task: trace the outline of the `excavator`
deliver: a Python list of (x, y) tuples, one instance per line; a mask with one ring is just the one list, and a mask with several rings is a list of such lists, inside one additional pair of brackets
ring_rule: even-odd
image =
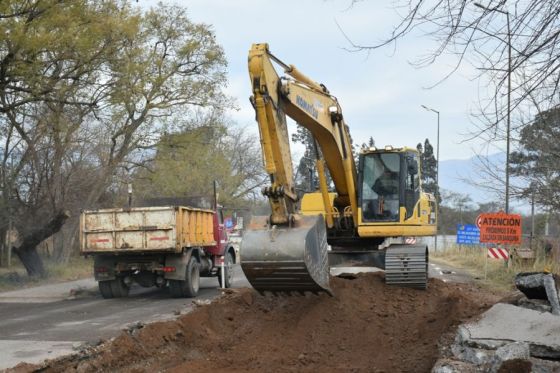
[[(329, 283), (331, 268), (353, 266), (377, 267), (385, 270), (386, 283), (423, 289), (427, 288), (428, 268), (428, 249), (426, 245), (406, 244), (406, 238), (436, 235), (437, 206), (434, 196), (421, 190), (419, 152), (413, 148), (386, 146), (382, 148), (370, 147), (361, 149), (357, 168), (355, 161), (349, 132), (338, 101), (325, 86), (310, 79), (295, 67), (284, 63), (270, 52), (268, 43), (253, 44), (249, 52), (248, 62), (252, 93), (250, 100), (255, 110), (266, 172), (271, 182), (262, 191), (269, 201), (271, 212), (269, 216), (255, 216), (248, 225), (241, 246), (241, 267), (252, 286), (261, 293), (283, 293), (326, 292), (333, 295)], [(318, 177), (319, 191), (304, 194), (300, 199), (295, 186), (286, 115), (311, 133), (315, 147), (315, 165)], [(326, 172), (327, 168), (335, 190), (330, 192)], [(285, 75), (280, 78), (274, 65), (281, 67)]]

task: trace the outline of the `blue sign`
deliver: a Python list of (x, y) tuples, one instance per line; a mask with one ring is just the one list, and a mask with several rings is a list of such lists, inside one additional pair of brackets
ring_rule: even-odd
[(476, 245), (480, 244), (480, 232), (479, 228), (475, 225), (467, 224), (466, 225), (458, 224), (457, 227), (457, 236), (456, 242), (457, 244)]
[(233, 228), (233, 221), (231, 217), (228, 217), (224, 219), (224, 225), (227, 230), (228, 228), (228, 230)]

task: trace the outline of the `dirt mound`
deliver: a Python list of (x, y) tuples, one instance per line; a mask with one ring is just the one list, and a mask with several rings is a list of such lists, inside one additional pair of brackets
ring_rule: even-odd
[[(72, 356), (48, 362), (35, 368), (45, 372), (76, 371), (80, 372), (117, 371), (132, 372), (155, 371), (182, 372), (250, 372), (307, 371), (428, 372), (437, 358), (439, 338), (459, 322), (484, 311), (496, 299), (471, 285), (445, 283), (438, 280), (430, 280), (428, 291), (385, 286), (382, 274), (364, 274), (351, 278), (332, 278), (331, 284), (336, 296), (318, 295), (275, 297), (263, 297), (249, 289), (232, 291), (210, 305), (201, 307), (173, 322), (161, 322), (123, 333), (113, 341)], [(22, 371), (29, 371), (29, 367), (23, 367)]]

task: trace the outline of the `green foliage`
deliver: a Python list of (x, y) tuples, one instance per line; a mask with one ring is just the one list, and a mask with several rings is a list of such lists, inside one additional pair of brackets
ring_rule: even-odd
[(424, 147), (420, 142), (417, 146), (418, 151), (420, 152), (421, 172), (421, 177), (423, 189), (425, 192), (432, 193), (438, 200), (441, 203), (442, 198), (437, 184), (437, 173), (438, 164), (433, 151), (433, 147), (427, 138), (424, 143)]
[[(298, 125), (297, 128), (296, 133), (292, 134), (292, 141), (296, 143), (302, 143), (305, 147), (305, 151), (298, 164), (295, 175), (295, 189), (301, 193), (310, 192), (315, 192), (319, 187), (319, 180), (316, 168), (316, 160), (317, 156), (316, 152), (319, 152), (319, 157), (324, 159), (321, 152), (320, 148), (315, 146), (315, 140), (310, 131), (303, 127)], [(333, 185), (329, 170), (325, 167), (326, 180), (329, 187)]]
[(124, 40), (134, 34), (136, 26), (136, 17), (129, 8), (117, 1), (91, 2), (86, 0), (70, 1), (51, 0), (31, 1), (6, 0), (1, 2), (0, 11), (2, 18), (0, 25), (0, 34), (8, 36), (0, 39), (0, 53), (1, 59), (0, 78), (3, 82), (0, 94), (9, 100), (2, 102), (2, 112), (12, 111), (24, 105), (37, 102), (53, 102), (62, 97), (65, 92), (73, 90), (74, 95), (64, 97), (64, 102), (76, 105), (92, 105), (96, 102), (93, 90), (102, 88), (103, 83), (98, 81), (101, 77), (99, 70), (106, 60), (113, 57), (120, 49)]
[(552, 210), (560, 208), (560, 144), (558, 140), (560, 136), (560, 107), (555, 108), (538, 114), (531, 123), (523, 128), (520, 133), (519, 150), (511, 153), (510, 160), (511, 174), (521, 178), (526, 182), (526, 186), (521, 189), (521, 196), (529, 200), (534, 196), (536, 203)]
[(143, 169), (135, 175), (135, 188), (140, 196), (145, 199), (163, 197), (201, 197), (212, 201), (214, 180), (218, 181), (219, 202), (229, 208), (242, 207), (257, 196), (259, 188), (265, 180), (258, 144), (241, 129), (228, 128), (220, 122), (212, 122), (178, 133), (164, 136), (157, 146), (155, 159), (149, 164), (149, 170)]
[[(223, 110), (232, 104), (222, 91), (226, 83), (226, 63), (224, 53), (209, 26), (190, 22), (183, 7), (160, 5), (146, 12), (134, 11), (126, 0), (93, 1), (89, 0), (5, 0), (0, 3), (0, 95), (0, 178), (0, 233), (6, 229), (9, 218), (23, 237), (41, 228), (62, 210), (70, 210), (73, 217), (63, 248), (67, 252), (73, 248), (79, 209), (94, 208), (122, 178), (128, 178), (134, 168), (143, 166), (151, 157), (151, 151), (164, 133), (173, 133), (185, 128), (185, 123), (201, 110)], [(20, 248), (25, 251), (35, 248)]]
[(315, 163), (316, 156), (315, 151), (314, 140), (310, 132), (305, 128), (301, 126), (297, 126), (296, 133), (292, 134), (292, 141), (296, 143), (302, 143), (305, 147), (305, 151), (298, 164), (295, 175), (295, 189), (302, 192), (308, 192), (315, 191), (318, 187), (318, 178)]

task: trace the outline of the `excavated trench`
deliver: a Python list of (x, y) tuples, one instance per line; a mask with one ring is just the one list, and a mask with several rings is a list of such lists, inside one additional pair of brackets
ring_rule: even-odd
[(43, 372), (115, 372), (150, 372), (154, 371), (175, 372), (284, 372), (288, 371), (307, 372), (347, 371), (358, 372), (429, 372), (438, 356), (438, 346), (444, 336), (449, 337), (457, 324), (482, 312), (496, 301), (496, 296), (482, 291), (473, 285), (445, 283), (434, 279), (430, 279), (428, 291), (386, 286), (382, 274), (362, 274), (357, 276), (335, 277), (330, 281), (336, 297), (319, 295), (264, 297), (250, 289), (230, 290), (222, 297), (209, 305), (202, 306), (174, 321), (150, 324), (138, 329), (124, 332), (113, 340), (71, 356), (50, 361), (42, 365), (19, 365), (16, 371), (27, 372), (39, 369)]

